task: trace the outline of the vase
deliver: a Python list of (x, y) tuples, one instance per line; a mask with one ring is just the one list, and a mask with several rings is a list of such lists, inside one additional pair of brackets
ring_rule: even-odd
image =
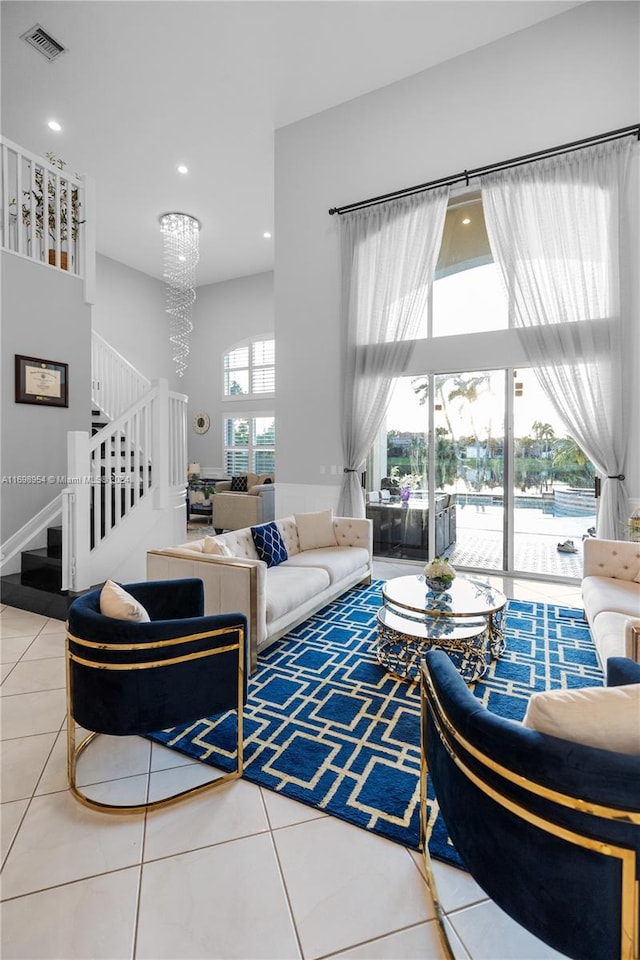
[(431, 592), (438, 593), (448, 590), (456, 576), (456, 571), (446, 558), (442, 559), (436, 557), (424, 566), (424, 571), (425, 581)]
[(403, 502), (407, 502), (409, 500), (410, 496), (410, 490), (409, 486), (403, 486), (401, 490), (401, 499)]

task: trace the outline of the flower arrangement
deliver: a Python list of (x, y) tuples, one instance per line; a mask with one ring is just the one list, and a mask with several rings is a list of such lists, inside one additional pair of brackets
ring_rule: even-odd
[(441, 592), (447, 590), (450, 586), (456, 575), (454, 568), (449, 562), (447, 557), (442, 559), (437, 556), (424, 566), (424, 574), (427, 585), (432, 592)]

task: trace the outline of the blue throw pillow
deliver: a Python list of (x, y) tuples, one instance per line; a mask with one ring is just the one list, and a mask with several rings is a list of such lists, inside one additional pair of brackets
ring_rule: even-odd
[(276, 566), (289, 558), (280, 530), (275, 522), (269, 522), (255, 527), (251, 527), (251, 532), (258, 556), (262, 560), (266, 562), (268, 567)]

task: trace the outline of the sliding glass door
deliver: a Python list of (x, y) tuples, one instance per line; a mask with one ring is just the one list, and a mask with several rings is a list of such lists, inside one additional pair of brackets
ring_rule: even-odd
[(435, 555), (447, 556), (456, 567), (472, 570), (574, 578), (580, 576), (582, 538), (594, 530), (593, 468), (576, 445), (566, 434), (538, 385), (534, 371), (507, 369), (407, 377), (398, 380), (389, 408), (386, 427), (369, 461), (367, 511), (374, 528), (374, 551), (378, 556), (423, 561)]

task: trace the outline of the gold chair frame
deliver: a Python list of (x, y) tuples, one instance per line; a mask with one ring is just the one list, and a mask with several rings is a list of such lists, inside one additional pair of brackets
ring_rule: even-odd
[(634, 850), (597, 840), (588, 835), (569, 830), (537, 815), (498, 791), (469, 768), (461, 755), (461, 749), (474, 757), (485, 768), (532, 795), (599, 818), (640, 825), (640, 813), (633, 811), (587, 802), (580, 797), (560, 793), (515, 773), (484, 754), (463, 737), (446, 714), (435, 690), (427, 669), (423, 664), (421, 671), (421, 727), (423, 738), (421, 749), (421, 845), (427, 882), (433, 898), (442, 944), (448, 960), (454, 960), (455, 954), (448, 934), (446, 916), (439, 897), (428, 842), (430, 834), (427, 810), (427, 774), (426, 713), (431, 703), (433, 721), (443, 745), (456, 765), (475, 786), (498, 804), (513, 814), (553, 836), (619, 861), (621, 873), (620, 960), (639, 960), (639, 942), (638, 907), (640, 900), (640, 884), (636, 878), (638, 869), (637, 856)]
[[(77, 800), (86, 806), (104, 812), (122, 814), (131, 814), (165, 807), (237, 779), (243, 775), (243, 717), (245, 670), (245, 629), (240, 625), (165, 640), (134, 644), (119, 644), (97, 643), (69, 634), (67, 623), (67, 634), (65, 643), (67, 690), (67, 773), (70, 790)], [(81, 754), (100, 733), (92, 731), (76, 746), (76, 724), (73, 714), (73, 685), (71, 663), (75, 662), (89, 668), (100, 670), (128, 671), (167, 667), (183, 662), (230, 652), (236, 650), (238, 655), (237, 712), (237, 732), (236, 741), (237, 759), (236, 768), (206, 783), (189, 788), (157, 800), (125, 805), (109, 804), (88, 796), (77, 784), (77, 761)], [(178, 657), (131, 664), (110, 664), (89, 660), (89, 650), (96, 649), (122, 653), (139, 650), (163, 650), (179, 644), (232, 633), (237, 634), (237, 641), (223, 646)], [(81, 657), (70, 650), (70, 641), (88, 650), (87, 658)]]

